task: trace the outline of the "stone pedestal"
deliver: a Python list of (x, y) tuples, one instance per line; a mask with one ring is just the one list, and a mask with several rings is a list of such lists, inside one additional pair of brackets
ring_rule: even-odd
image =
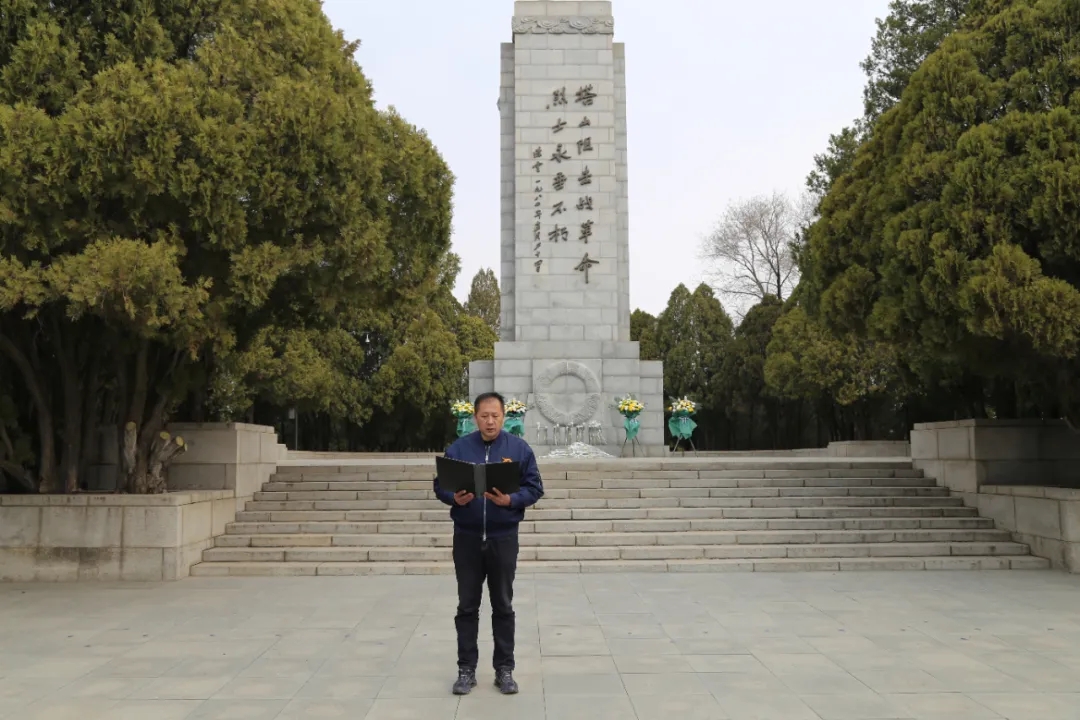
[[(494, 360), (470, 363), (470, 396), (493, 390), (510, 399), (515, 397), (526, 402), (530, 409), (525, 418), (526, 438), (540, 457), (554, 449), (556, 426), (588, 426), (598, 422), (604, 443), (586, 436), (586, 441), (613, 455), (662, 456), (666, 454), (663, 425), (663, 371), (661, 362), (639, 360), (638, 342), (539, 342), (496, 343)], [(623, 446), (625, 436), (622, 417), (616, 409), (617, 399), (628, 394), (640, 400), (648, 407), (640, 416), (639, 447)]]
[(1080, 434), (1061, 421), (1015, 420), (964, 420), (915, 425), (911, 433), (911, 453), (915, 466), (936, 478), (953, 491), (966, 496), (979, 492), (983, 486), (1001, 485), (1014, 486), (1047, 486), (1067, 488), (1080, 488)]
[[(610, 2), (517, 2), (512, 23), (513, 41), (501, 48), (502, 75), (499, 104), (502, 134), (502, 341), (495, 346), (495, 360), (470, 365), (470, 394), (491, 390), (525, 401), (531, 409), (526, 418), (527, 439), (543, 453), (550, 448), (553, 427), (599, 423), (605, 442), (591, 442), (616, 455), (625, 436), (615, 398), (631, 394), (646, 404), (639, 441), (647, 455), (664, 455), (662, 365), (641, 361), (637, 342), (630, 342), (629, 239), (625, 52), (622, 44), (613, 42), (614, 24)], [(548, 442), (537, 429), (546, 426)]]

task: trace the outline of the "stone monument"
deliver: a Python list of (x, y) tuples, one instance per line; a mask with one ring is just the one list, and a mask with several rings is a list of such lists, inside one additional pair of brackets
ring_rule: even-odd
[(469, 369), (470, 395), (492, 390), (527, 402), (526, 437), (541, 456), (557, 446), (580, 440), (616, 455), (631, 455), (615, 400), (630, 393), (644, 403), (637, 454), (664, 455), (662, 362), (641, 361), (638, 342), (630, 342), (629, 248), (625, 55), (623, 43), (615, 43), (611, 1), (517, 1), (512, 22), (513, 42), (503, 44), (500, 99), (502, 231), (501, 262), (502, 337), (495, 347), (494, 361), (473, 362)]

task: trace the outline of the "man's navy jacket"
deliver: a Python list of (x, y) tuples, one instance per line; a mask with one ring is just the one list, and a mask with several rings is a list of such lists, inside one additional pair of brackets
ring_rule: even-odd
[(476, 431), (458, 439), (446, 450), (445, 457), (473, 463), (500, 462), (508, 459), (521, 464), (521, 489), (510, 495), (511, 503), (509, 507), (501, 507), (481, 496), (464, 506), (456, 505), (453, 493), (440, 489), (437, 477), (434, 481), (434, 490), (439, 500), (451, 507), (451, 516), (455, 525), (455, 531), (491, 538), (509, 535), (517, 532), (519, 523), (523, 520), (526, 508), (536, 503), (545, 494), (533, 449), (524, 440), (502, 430), (489, 447), (485, 445), (480, 432)]

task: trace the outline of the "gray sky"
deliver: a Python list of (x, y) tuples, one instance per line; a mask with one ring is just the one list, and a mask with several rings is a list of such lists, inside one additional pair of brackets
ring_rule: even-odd
[[(631, 303), (656, 315), (680, 281), (693, 288), (705, 278), (698, 259), (701, 242), (732, 200), (777, 191), (800, 194), (814, 155), (826, 147), (828, 136), (861, 114), (862, 73), (858, 64), (868, 53), (876, 19), (887, 13), (888, 0), (614, 0), (616, 41), (626, 43), (629, 145)], [(395, 106), (406, 119), (427, 131), (456, 176), (453, 245), (464, 263), (456, 293), (463, 301), (473, 275), (482, 267), (499, 268), (499, 44), (510, 41), (513, 0), (323, 0), (326, 15), (349, 38), (362, 40), (356, 58), (373, 84), (379, 107)]]

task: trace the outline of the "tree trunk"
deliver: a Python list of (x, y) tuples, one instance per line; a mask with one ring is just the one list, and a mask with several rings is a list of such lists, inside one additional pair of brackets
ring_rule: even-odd
[(187, 447), (182, 437), (172, 438), (168, 432), (161, 431), (155, 441), (151, 450), (146, 474), (140, 480), (139, 492), (146, 494), (159, 494), (167, 492), (167, 483), (164, 473), (167, 464), (178, 454), (186, 451)]
[(35, 483), (31, 473), (15, 462), (15, 449), (5, 426), (0, 422), (0, 477), (5, 473), (10, 475), (30, 492), (36, 491)]
[(139, 474), (138, 449), (138, 439), (137, 424), (133, 421), (129, 421), (121, 428), (120, 437), (120, 450), (121, 472), (117, 482), (116, 492), (129, 491), (134, 491), (136, 480)]
[(15, 344), (10, 338), (0, 332), (0, 351), (7, 355), (20, 372), (32, 399), (37, 418), (39, 450), (38, 477), (37, 490), (42, 493), (57, 492), (56, 450), (54, 430), (50, 402), (39, 379), (39, 375), (31, 360)]
[(81, 453), (78, 466), (79, 477), (85, 480), (91, 460), (98, 458), (98, 428), (102, 425), (101, 408), (101, 399), (99, 387), (98, 376), (100, 365), (99, 356), (95, 355), (87, 381), (88, 385), (85, 389), (82, 411), (82, 425), (83, 437), (81, 445)]
[(63, 447), (61, 455), (62, 478), (65, 493), (72, 493), (78, 490), (79, 466), (82, 459), (82, 446), (83, 394), (84, 382), (80, 379), (76, 359), (71, 354), (71, 346), (63, 341), (59, 324), (54, 322), (52, 331), (54, 336), (53, 340), (60, 371), (63, 394)]

